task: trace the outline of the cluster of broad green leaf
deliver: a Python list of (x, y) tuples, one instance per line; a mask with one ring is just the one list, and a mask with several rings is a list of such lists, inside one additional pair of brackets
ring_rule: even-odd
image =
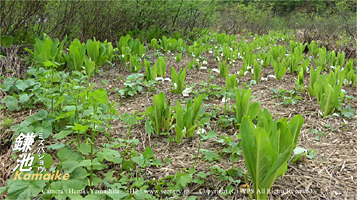
[(321, 74), (321, 67), (318, 67), (315, 71), (311, 67), (310, 76), (310, 84), (309, 88), (310, 95), (316, 97), (322, 111), (324, 117), (325, 117), (333, 113), (336, 108), (338, 107), (341, 90), (345, 74), (340, 72), (340, 67), (337, 68), (335, 72), (331, 72), (326, 78), (326, 73)]
[(166, 62), (164, 57), (159, 57), (155, 63), (154, 67), (155, 67), (157, 72), (157, 76), (161, 77), (165, 77), (166, 73)]
[(149, 126), (153, 127), (154, 131), (154, 133), (158, 135), (164, 132), (169, 130), (172, 122), (172, 113), (171, 109), (170, 104), (169, 102), (166, 102), (164, 93), (160, 93), (159, 95), (154, 95), (153, 102), (153, 106), (147, 108), (146, 110), (146, 114), (149, 118), (150, 120), (150, 124)]
[(41, 40), (37, 38), (35, 44), (34, 51), (27, 49), (33, 57), (34, 62), (40, 65), (45, 67), (52, 66), (56, 66), (58, 70), (63, 70), (66, 65), (70, 70), (75, 71), (83, 71), (90, 77), (98, 72), (98, 66), (102, 66), (103, 64), (107, 62), (111, 63), (114, 55), (114, 52), (112, 44), (105, 41), (103, 43), (99, 41), (89, 39), (86, 44), (80, 42), (77, 38), (72, 41), (69, 46), (69, 50), (68, 54), (63, 51), (64, 45), (66, 42), (66, 38), (60, 43), (57, 37), (54, 41), (48, 36), (44, 34), (44, 38)]
[(159, 45), (157, 39), (152, 39), (151, 42), (150, 47), (155, 50), (160, 49), (165, 53), (169, 51), (169, 50), (172, 52), (176, 51), (180, 52), (184, 52), (186, 48), (186, 45), (182, 38), (179, 38), (178, 40), (174, 38), (167, 38), (166, 36), (162, 36), (161, 40), (160, 38), (159, 40), (160, 44)]
[(236, 118), (238, 125), (240, 125), (244, 116), (247, 116), (251, 118), (249, 119), (254, 119), (261, 110), (260, 106), (261, 105), (257, 102), (250, 103), (252, 90), (250, 89), (247, 90), (243, 89), (240, 92), (238, 88), (235, 89), (236, 99)]
[(65, 63), (65, 61), (63, 49), (65, 43), (67, 39), (67, 36), (60, 44), (60, 41), (56, 38), (53, 43), (52, 38), (48, 37), (50, 36), (44, 35), (44, 37), (42, 40), (38, 38), (36, 38), (36, 42), (34, 47), (34, 51), (27, 49), (26, 50), (33, 56), (33, 60), (37, 63), (41, 65), (43, 65), (44, 62), (48, 61), (57, 62), (59, 66), (63, 66)]
[(273, 119), (268, 111), (266, 110), (258, 114), (258, 121), (256, 125), (253, 123), (251, 118), (247, 116), (243, 118), (239, 131), (242, 139), (242, 148), (244, 156), (244, 160), (253, 183), (255, 199), (268, 199), (268, 192), (277, 178), (283, 175), (287, 169), (287, 164), (291, 154), (297, 143), (301, 127), (304, 122), (303, 116), (299, 115), (294, 116), (288, 123), (286, 118), (282, 118), (277, 121)]
[(118, 57), (120, 58), (126, 62), (128, 62), (129, 58), (130, 58), (131, 54), (136, 54), (139, 58), (143, 58), (145, 56), (147, 49), (144, 45), (139, 39), (135, 39), (135, 40), (129, 35), (125, 35), (127, 36), (122, 36), (117, 43), (117, 48), (120, 56)]
[(173, 67), (171, 68), (172, 76), (172, 80), (173, 92), (176, 94), (182, 94), (182, 93), (186, 86), (185, 81), (186, 73), (186, 69), (188, 68), (180, 69), (179, 74), (177, 73)]
[(181, 102), (179, 101), (174, 109), (176, 113), (176, 124), (174, 125), (176, 133), (176, 141), (177, 143), (181, 143), (182, 138), (186, 135), (190, 138), (194, 136), (195, 131), (199, 125), (198, 121), (200, 117), (200, 113), (203, 97), (201, 94), (200, 96), (194, 99), (194, 103), (193, 104), (191, 100), (189, 100), (184, 108), (181, 107)]

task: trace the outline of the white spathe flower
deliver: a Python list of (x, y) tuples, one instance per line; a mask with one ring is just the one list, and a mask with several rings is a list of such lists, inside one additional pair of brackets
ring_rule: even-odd
[(220, 58), (218, 56), (216, 57), (217, 61), (220, 61)]
[(239, 84), (239, 80), (240, 79), (236, 78), (238, 84)]
[(170, 78), (166, 78), (163, 80), (168, 81), (170, 82), (172, 80)]
[(154, 80), (158, 81), (162, 81), (163, 83), (164, 79), (162, 77), (158, 77)]
[(274, 79), (276, 79), (275, 75), (269, 75), (267, 76), (268, 80), (269, 78)]
[(224, 103), (226, 103), (231, 99), (229, 98), (226, 99), (224, 96), (222, 99), (223, 104)]
[(234, 49), (230, 48), (231, 51)]
[(177, 88), (177, 84), (175, 83), (173, 84), (175, 91)]
[(207, 65), (207, 61), (204, 60), (202, 63), (203, 65)]
[(249, 72), (250, 71), (245, 71), (244, 74), (245, 77)]
[(251, 69), (251, 74), (254, 74), (254, 69)]
[(182, 132), (184, 136), (186, 132), (186, 127), (184, 127), (184, 130), (183, 128)]
[(343, 83), (345, 86), (353, 84), (352, 83), (352, 81), (348, 81), (347, 79), (344, 79)]
[(285, 56), (289, 56), (289, 54), (285, 54)]
[(169, 50), (166, 52), (169, 54), (172, 52)]
[(196, 61), (199, 62), (199, 59), (197, 57)]
[(123, 59), (125, 56), (124, 54), (121, 55)]
[(293, 154), (294, 156), (297, 155), (303, 154), (308, 152), (307, 149), (301, 148), (302, 147), (297, 147), (293, 150)]
[(223, 55), (225, 54), (221, 53), (221, 57), (225, 56)]
[(207, 69), (207, 67), (203, 67), (203, 65), (200, 69), (200, 70)]
[(250, 70), (252, 67), (251, 66), (247, 66), (247, 70)]
[(213, 68), (212, 71), (219, 73), (219, 70), (217, 68)]
[(330, 68), (334, 70), (335, 68), (335, 66), (330, 66)]
[(199, 134), (202, 134), (206, 132), (206, 130), (202, 128), (198, 129), (199, 130), (195, 133)]
[(261, 77), (261, 81), (267, 81), (269, 79), (267, 78)]
[(214, 52), (210, 50), (209, 53), (212, 54)]
[(185, 88), (185, 90), (183, 90), (182, 94), (184, 95), (182, 96), (188, 97), (186, 96), (190, 96), (188, 95), (192, 92), (193, 88), (191, 87), (187, 87), (189, 88)]

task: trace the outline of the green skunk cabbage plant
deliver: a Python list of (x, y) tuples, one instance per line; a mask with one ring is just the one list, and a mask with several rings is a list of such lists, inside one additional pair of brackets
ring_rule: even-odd
[(304, 73), (302, 69), (298, 74), (298, 78), (297, 82), (296, 82), (298, 86), (304, 86)]
[(346, 66), (344, 70), (343, 70), (345, 74), (345, 79), (343, 83), (344, 85), (351, 86), (355, 87), (357, 84), (357, 73), (356, 75), (357, 69), (355, 71), (353, 68), (353, 59), (350, 59), (346, 64)]
[(177, 42), (177, 48), (179, 52), (184, 52), (186, 48), (186, 44), (184, 42), (182, 38), (179, 38)]
[(254, 102), (250, 104), (251, 95), (252, 91), (251, 88), (247, 90), (243, 89), (240, 92), (237, 87), (235, 90), (236, 98), (236, 119), (239, 126), (244, 116), (248, 116), (252, 119), (254, 119), (261, 110), (260, 105), (258, 102)]
[(322, 70), (326, 70), (325, 69), (327, 62), (327, 56), (326, 49), (327, 48), (323, 47), (319, 49), (319, 56), (318, 60), (315, 60), (316, 66), (321, 67), (322, 67)]
[(97, 66), (101, 66), (106, 62), (108, 61), (111, 62), (113, 57), (113, 48), (112, 44), (106, 40), (103, 43), (99, 41), (88, 39), (86, 44), (88, 57), (90, 57), (92, 61), (94, 61)]
[(157, 72), (156, 65), (154, 65), (151, 69), (151, 65), (149, 61), (145, 60), (144, 59), (144, 63), (146, 71), (145, 79), (148, 81), (153, 80), (151, 81), (155, 81), (157, 76)]
[(309, 59), (305, 59), (305, 61), (304, 59), (298, 68), (299, 73), (301, 71), (303, 71), (304, 75), (306, 73), (310, 64), (310, 60)]
[(178, 144), (181, 143), (182, 139), (186, 133), (189, 138), (190, 138), (194, 136), (195, 130), (198, 126), (198, 122), (200, 117), (200, 111), (202, 103), (203, 97), (202, 95), (199, 96), (194, 99), (194, 104), (190, 99), (187, 103), (186, 108), (182, 108), (180, 100), (178, 102), (175, 108), (174, 107), (176, 114), (176, 123), (175, 127), (176, 135), (176, 141)]
[(229, 65), (226, 65), (226, 62), (228, 61), (222, 61), (224, 62), (220, 62), (219, 65), (219, 72), (221, 77), (226, 77), (226, 76), (228, 73)]
[(127, 51), (126, 49), (129, 48), (131, 50), (132, 48), (133, 40), (130, 35), (125, 35), (127, 36), (121, 36), (121, 37), (117, 43), (117, 47), (120, 55), (126, 55)]
[(143, 58), (145, 56), (146, 52), (146, 46), (145, 48), (144, 44), (141, 43), (139, 39), (135, 39), (134, 42), (133, 42), (131, 47), (129, 46), (131, 48), (131, 52), (136, 54), (141, 58)]
[(159, 57), (154, 65), (156, 67), (157, 71), (157, 76), (162, 77), (164, 78), (166, 74), (166, 62), (164, 57)]
[(336, 64), (336, 60), (337, 62), (336, 55), (335, 51), (329, 51), (327, 55), (328, 61), (329, 59), (330, 66), (334, 66), (335, 68)]
[(321, 70), (321, 69), (319, 66), (315, 71), (312, 66), (310, 69), (310, 84), (308, 89), (311, 96), (315, 96), (316, 97), (315, 91), (313, 87), (314, 87), (314, 82), (315, 84), (320, 76)]
[(95, 62), (91, 60), (91, 58), (87, 59), (85, 61), (85, 70), (86, 74), (89, 78), (92, 77), (95, 73)]
[(259, 82), (260, 80), (261, 72), (262, 68), (262, 64), (261, 66), (257, 61), (254, 61), (253, 64), (253, 73), (251, 75), (253, 80), (256, 80), (254, 81)]
[(138, 50), (138, 54), (140, 58), (143, 58), (145, 56), (147, 49), (144, 45), (145, 44), (139, 44)]
[(165, 101), (165, 97), (164, 93), (160, 93), (159, 95), (154, 95), (153, 104), (153, 106), (147, 108), (146, 110), (146, 114), (149, 118), (151, 122), (150, 125), (153, 127), (155, 134), (159, 135), (161, 133), (169, 130), (172, 122), (172, 112), (170, 107), (170, 103), (166, 103)]
[(280, 57), (277, 61), (277, 63), (274, 59), (272, 62), (273, 67), (275, 76), (276, 78), (276, 80), (281, 80), (284, 76), (286, 72), (287, 69), (286, 68), (282, 63), (280, 60)]
[(226, 78), (226, 82), (225, 87), (226, 91), (228, 91), (233, 90), (238, 87), (238, 84), (239, 82), (237, 78), (237, 74), (232, 74), (234, 75), (227, 75)]
[(177, 50), (177, 40), (174, 38), (170, 38), (168, 41), (168, 48), (171, 52), (172, 50), (172, 52)]
[(322, 69), (318, 68), (315, 73), (313, 69), (310, 73), (313, 73), (313, 75), (310, 75), (310, 85), (309, 90), (311, 95), (316, 97), (322, 111), (324, 117), (325, 117), (333, 113), (335, 109), (339, 106), (339, 99), (343, 82), (346, 73), (341, 72), (339, 66), (335, 71), (331, 71), (326, 79), (326, 74), (319, 75), (319, 71)]
[(177, 54), (177, 55), (175, 59), (177, 63), (181, 61), (182, 59), (182, 53), (181, 53)]
[(273, 58), (273, 60), (277, 60), (279, 58), (283, 58), (285, 56), (286, 52), (286, 48), (285, 46), (277, 45), (279, 46), (274, 46), (270, 49), (269, 53)]
[(295, 82), (297, 86), (296, 85), (296, 90), (300, 91), (302, 93), (306, 91), (305, 89), (304, 80), (304, 73), (302, 69), (301, 69), (298, 74), (298, 78), (299, 79), (295, 80)]
[(168, 40), (166, 36), (163, 36), (162, 39), (159, 39), (161, 48), (164, 52), (165, 54), (168, 50), (169, 46), (169, 44)]
[(199, 58), (204, 49), (203, 46), (198, 46), (200, 47), (195, 47), (194, 50), (194, 56), (195, 58)]
[(189, 69), (193, 69), (193, 61), (189, 62), (188, 62), (186, 67)]
[(290, 40), (289, 45), (289, 49), (292, 54), (294, 50), (294, 48), (299, 44), (293, 40)]
[(173, 92), (176, 94), (182, 94), (182, 92), (185, 88), (185, 84), (186, 68), (185, 68), (182, 70), (181, 68), (178, 75), (177, 73), (173, 67), (171, 67), (172, 80)]
[(257, 56), (256, 54), (252, 54), (250, 49), (248, 49), (245, 56), (244, 57), (243, 64), (241, 69), (239, 73), (240, 76), (245, 76), (245, 74), (248, 69), (248, 68), (252, 68), (253, 62), (256, 60)]
[(316, 57), (317, 54), (319, 49), (319, 44), (315, 44), (317, 43), (313, 40), (308, 46), (309, 51), (312, 56)]
[(272, 55), (271, 55), (264, 53), (260, 53), (258, 56), (261, 61), (261, 63), (264, 67), (269, 66), (272, 62), (273, 59)]
[(52, 61), (61, 64), (59, 65), (64, 65), (63, 50), (64, 43), (65, 43), (67, 39), (67, 35), (64, 39), (60, 44), (57, 38), (53, 42), (49, 36), (45, 35), (43, 40), (36, 38), (36, 42), (34, 48), (34, 52), (29, 49), (25, 48), (33, 57), (35, 62), (41, 64), (41, 66), (44, 62), (48, 61)]
[(187, 50), (188, 55), (193, 55), (194, 50), (194, 46), (189, 46), (188, 45)]
[(307, 45), (308, 44), (297, 43), (297, 44), (293, 50), (294, 54), (301, 55), (303, 54), (303, 52), (305, 49)]
[(247, 115), (243, 119), (239, 130), (242, 140), (242, 148), (244, 156), (244, 160), (253, 183), (254, 191), (254, 198), (260, 200), (267, 199), (268, 197), (269, 191), (276, 179), (283, 175), (287, 169), (287, 164), (291, 154), (296, 145), (302, 124), (305, 122), (301, 115), (295, 115), (288, 123), (286, 118), (282, 118), (277, 121), (273, 120), (269, 112), (265, 110), (258, 118), (258, 124), (256, 128), (251, 119)]
[(299, 63), (303, 58), (303, 54), (298, 52), (300, 52), (300, 51), (298, 47), (297, 46), (294, 50), (294, 53), (288, 56), (287, 55), (286, 62), (289, 66), (289, 69), (290, 73), (297, 72), (298, 72), (298, 69)]
[[(324, 93), (321, 95), (319, 103), (321, 110), (322, 108), (323, 117), (325, 117), (333, 113), (335, 109), (339, 106), (339, 97), (341, 90), (341, 86), (337, 86), (333, 87), (328, 83), (323, 85), (319, 85), (319, 90), (324, 90)], [(321, 83), (319, 82), (317, 83), (315, 83), (315, 85)]]
[(130, 54), (130, 63), (129, 70), (132, 74), (133, 73), (140, 71), (140, 70), (143, 66), (141, 62), (139, 62), (139, 58), (136, 54), (132, 54), (131, 56)]
[(160, 45), (159, 47), (157, 39), (153, 38), (151, 41), (150, 46), (151, 49), (156, 50), (160, 48)]
[(82, 71), (83, 63), (85, 62), (86, 56), (86, 44), (82, 43), (77, 39), (77, 38), (73, 40), (69, 48), (69, 54), (64, 56), (70, 68), (75, 71)]
[(342, 55), (339, 51), (338, 53), (336, 63), (336, 67), (339, 66), (343, 67), (345, 62), (345, 53), (342, 53)]

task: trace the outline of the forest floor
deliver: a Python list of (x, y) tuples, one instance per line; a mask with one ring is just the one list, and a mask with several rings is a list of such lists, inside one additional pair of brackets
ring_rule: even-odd
[[(316, 151), (316, 156), (311, 159), (304, 157), (296, 162), (289, 164), (287, 172), (273, 184), (270, 195), (271, 199), (352, 199), (357, 198), (357, 121), (335, 116), (324, 118), (319, 114), (320, 108), (315, 98), (310, 97), (309, 92), (299, 93), (302, 99), (284, 106), (282, 98), (277, 98), (272, 89), (282, 89), (286, 91), (294, 90), (296, 75), (288, 72), (282, 80), (278, 81), (270, 79), (263, 81), (251, 86), (252, 90), (253, 101), (261, 102), (261, 108), (266, 109), (274, 116), (278, 118), (285, 117), (289, 120), (296, 114), (302, 115), (305, 121), (301, 129), (297, 147)], [(183, 169), (189, 169), (194, 165), (200, 138), (197, 136), (190, 139), (185, 137), (180, 145), (168, 140), (169, 136), (163, 136), (147, 135), (144, 122), (133, 127), (129, 139), (137, 139), (141, 142), (134, 147), (136, 151), (141, 152), (145, 151), (146, 146), (150, 146), (155, 153), (155, 158), (165, 163), (167, 157), (172, 162), (159, 167), (153, 166), (144, 169), (146, 179), (151, 178), (159, 179), (175, 174)], [(125, 113), (133, 114), (134, 111), (143, 112), (153, 104), (153, 95), (162, 91), (174, 106), (178, 100), (186, 101), (187, 97), (171, 93), (172, 83), (167, 81), (158, 84), (156, 90), (150, 91), (146, 87), (140, 92), (132, 97), (126, 98), (120, 98), (115, 88), (122, 88), (126, 78), (130, 74), (121, 63), (117, 63), (115, 67), (103, 67), (103, 71), (92, 78), (91, 82), (96, 82), (98, 87), (102, 87), (106, 89), (109, 95), (109, 100), (116, 102), (118, 111), (121, 115)], [(232, 195), (222, 196), (219, 192), (209, 195), (204, 191), (225, 189), (228, 184), (227, 180), (223, 182), (208, 176), (204, 184), (189, 183), (187, 196), (196, 196), (205, 199), (248, 199), (248, 195), (241, 192), (247, 186), (242, 175), (240, 184), (232, 185), (237, 191)], [(195, 168), (197, 172), (208, 172), (212, 166), (216, 165), (226, 170), (230, 169), (232, 165), (228, 155), (222, 156), (219, 161), (209, 162), (202, 159), (204, 155), (200, 153)], [(13, 177), (12, 170), (16, 160), (11, 159), (12, 147), (1, 150), (0, 160), (2, 177)], [(209, 74), (207, 69), (201, 70), (187, 70), (186, 77), (186, 85), (198, 84), (193, 89), (200, 90), (200, 83), (207, 82)], [(214, 131), (218, 138), (222, 135), (232, 136), (240, 132), (231, 126), (224, 128), (218, 124), (218, 118), (211, 117), (210, 127), (203, 127), (208, 131)], [(177, 71), (184, 68), (193, 58), (183, 55), (182, 61), (177, 63), (174, 59), (175, 55), (165, 54), (167, 58), (167, 77), (171, 76), (171, 65)], [(127, 138), (127, 128), (120, 119), (112, 122), (112, 130), (110, 134), (112, 138)], [(225, 146), (213, 139), (208, 139), (202, 143), (200, 148), (219, 153)], [(210, 96), (209, 100), (204, 100), (204, 105), (209, 105), (207, 109), (214, 106), (222, 107), (221, 112), (217, 116), (224, 114), (223, 110), (224, 104), (221, 97)], [(351, 98), (346, 100), (351, 107), (357, 109), (357, 88), (343, 87)], [(11, 114), (15, 124), (19, 123), (29, 115), (38, 111), (34, 109)], [(218, 68), (219, 63), (215, 61), (215, 54), (203, 53), (203, 57), (209, 58), (207, 66), (208, 69)], [(211, 84), (215, 84), (223, 88), (225, 84), (225, 78), (221, 78), (218, 73), (212, 72), (216, 79), (211, 80)], [(242, 61), (238, 61), (229, 70), (229, 74), (237, 73), (242, 65)], [(245, 83), (250, 84), (250, 74), (244, 77), (238, 76), (240, 88)], [(233, 164), (235, 168), (241, 167), (246, 173), (243, 156)], [(272, 67), (263, 67), (262, 72), (263, 77), (274, 74)], [(96, 140), (96, 145), (101, 146), (104, 142), (104, 135)], [(152, 56), (151, 61), (156, 62), (153, 52), (149, 50), (147, 54)], [(309, 75), (305, 75), (305, 85), (309, 85)], [(228, 104), (233, 105), (236, 100), (229, 100)], [(108, 84), (104, 85), (101, 80), (109, 80)], [(114, 166), (112, 170), (121, 166)], [(140, 73), (145, 73), (143, 68)], [(171, 134), (175, 134), (172, 129)], [(0, 186), (5, 183), (1, 182)]]

